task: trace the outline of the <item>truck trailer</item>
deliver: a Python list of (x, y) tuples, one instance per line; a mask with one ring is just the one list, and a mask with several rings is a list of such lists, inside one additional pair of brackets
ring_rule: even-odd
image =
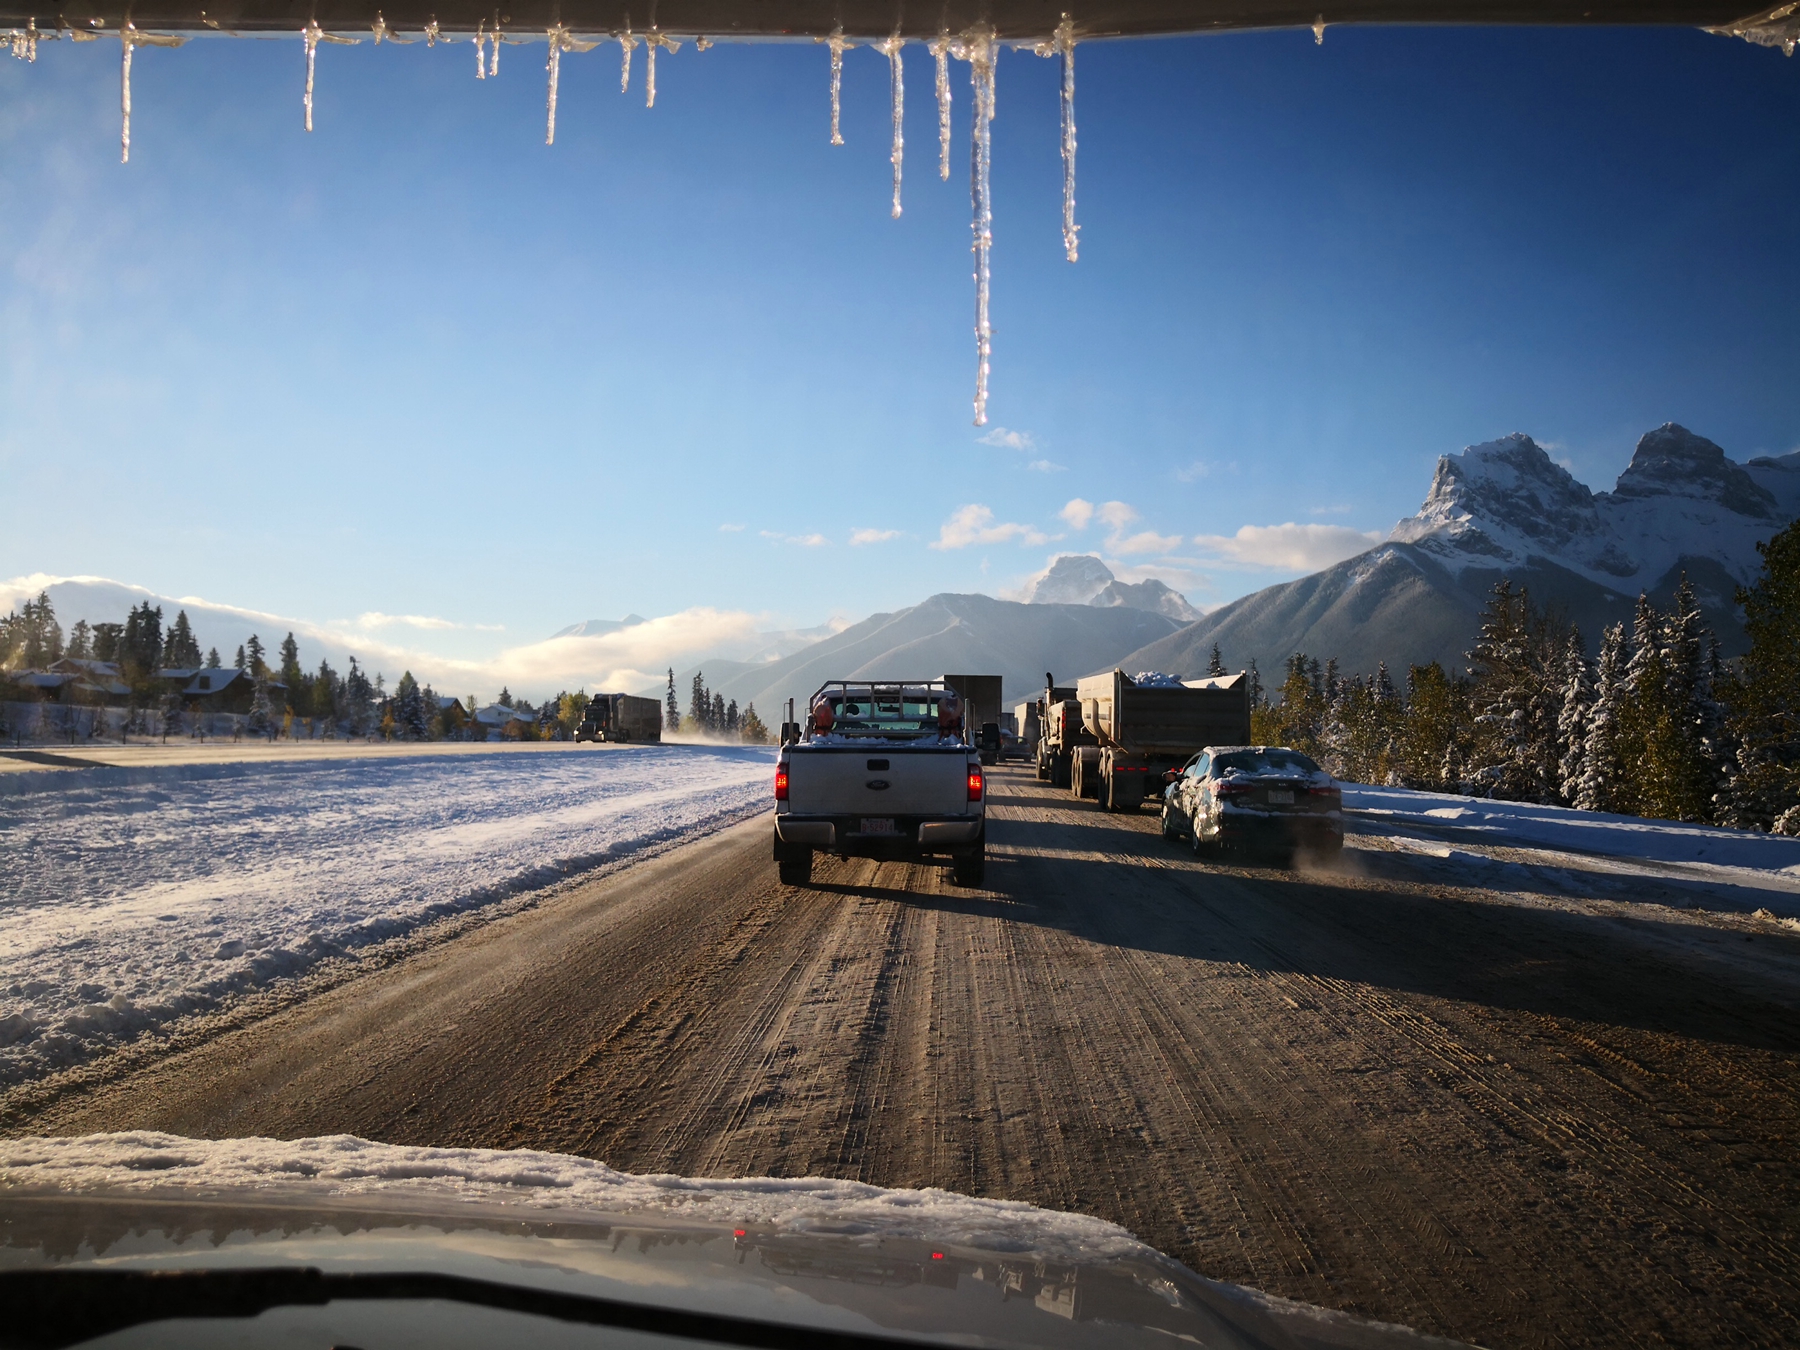
[(1096, 744), (1083, 725), (1075, 686), (1057, 686), (1052, 674), (1047, 671), (1045, 692), (1034, 704), (1038, 720), (1038, 737), (1035, 754), (1038, 779), (1059, 787), (1069, 787), (1071, 780), (1073, 751), (1081, 746)]
[(590, 700), (583, 721), (575, 733), (575, 741), (628, 742), (660, 742), (663, 722), (663, 705), (659, 700), (620, 693), (596, 695)]
[(1251, 740), (1247, 673), (1182, 681), (1167, 677), (1133, 679), (1120, 670), (1079, 680), (1075, 698), (1089, 743), (1073, 748), (1069, 785), (1077, 796), (1093, 797), (1105, 810), (1135, 811), (1146, 798), (1160, 795), (1166, 770), (1182, 766), (1194, 753), (1209, 745), (1243, 745)]

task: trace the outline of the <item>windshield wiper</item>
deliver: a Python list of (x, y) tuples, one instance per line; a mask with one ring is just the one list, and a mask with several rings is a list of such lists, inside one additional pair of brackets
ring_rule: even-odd
[(871, 1350), (921, 1343), (901, 1338), (779, 1324), (725, 1315), (701, 1313), (438, 1273), (327, 1273), (315, 1267), (181, 1269), (177, 1270), (52, 1269), (0, 1271), (0, 1346), (8, 1350), (53, 1350), (144, 1323), (177, 1318), (251, 1318), (277, 1307), (325, 1305), (335, 1300), (446, 1301), (588, 1325), (624, 1328), (732, 1346), (832, 1350)]

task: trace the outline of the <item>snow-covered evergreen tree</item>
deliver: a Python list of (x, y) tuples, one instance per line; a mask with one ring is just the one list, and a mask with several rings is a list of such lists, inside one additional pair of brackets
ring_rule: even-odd
[(265, 675), (258, 675), (255, 680), (255, 686), (252, 704), (247, 720), (246, 727), (248, 734), (265, 737), (271, 737), (273, 733), (272, 710)]
[(1209, 677), (1225, 675), (1226, 671), (1222, 658), (1221, 650), (1218, 644), (1214, 643), (1211, 650), (1207, 673)]
[(1584, 645), (1578, 632), (1571, 631), (1564, 659), (1564, 684), (1557, 728), (1559, 759), (1558, 787), (1563, 801), (1572, 804), (1576, 801), (1585, 761), (1588, 724), (1594, 696)]
[(681, 720), (672, 667), (668, 669), (667, 688), (664, 704), (664, 730), (673, 733), (680, 730)]
[(1799, 521), (1757, 546), (1764, 564), (1755, 583), (1738, 591), (1735, 602), (1743, 609), (1749, 646), (1736, 677), (1728, 684), (1729, 733), (1734, 745), (1727, 782), (1721, 794), (1724, 819), (1742, 828), (1771, 829), (1781, 833), (1800, 834), (1800, 656), (1800, 533)]
[(1596, 671), (1592, 699), (1587, 716), (1580, 767), (1571, 796), (1572, 804), (1586, 811), (1617, 811), (1623, 809), (1627, 788), (1619, 747), (1619, 733), (1623, 701), (1627, 698), (1626, 672), (1633, 655), (1624, 626), (1616, 623), (1604, 630)]

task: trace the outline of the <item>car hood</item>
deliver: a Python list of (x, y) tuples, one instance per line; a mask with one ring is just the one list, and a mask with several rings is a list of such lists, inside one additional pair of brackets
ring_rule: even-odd
[[(311, 1332), (361, 1344), (382, 1341), (381, 1318), (422, 1344), (493, 1344), (522, 1335), (517, 1316), (557, 1331), (553, 1344), (591, 1344), (579, 1337), (635, 1326), (701, 1343), (772, 1344), (769, 1328), (811, 1328), (815, 1345), (901, 1342), (995, 1346), (1164, 1346), (1172, 1336), (1210, 1347), (1383, 1347), (1449, 1343), (1204, 1278), (1099, 1219), (933, 1190), (893, 1190), (828, 1179), (637, 1177), (563, 1154), (400, 1147), (354, 1139), (197, 1141), (159, 1134), (0, 1141), (0, 1299), (18, 1315), (0, 1342), (54, 1346), (161, 1317), (162, 1336), (106, 1344), (233, 1344), (274, 1343), (281, 1318), (336, 1316)], [(671, 1309), (688, 1320), (662, 1327), (642, 1314)], [(197, 1318), (195, 1291), (212, 1301)]]

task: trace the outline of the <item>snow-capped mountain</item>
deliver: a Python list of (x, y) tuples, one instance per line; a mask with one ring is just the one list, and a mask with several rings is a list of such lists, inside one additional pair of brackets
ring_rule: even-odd
[(1134, 608), (1164, 615), (1182, 622), (1192, 622), (1200, 617), (1200, 612), (1190, 605), (1182, 595), (1155, 578), (1136, 583), (1121, 582), (1099, 557), (1092, 555), (1064, 555), (1057, 558), (1043, 576), (1039, 577), (1025, 598), (1029, 604), (1070, 604)]
[(1552, 562), (1610, 589), (1652, 589), (1684, 559), (1708, 559), (1740, 581), (1749, 579), (1759, 565), (1754, 545), (1800, 513), (1800, 452), (1737, 465), (1716, 444), (1672, 422), (1644, 435), (1612, 492), (1593, 493), (1521, 432), (1440, 458), (1428, 498), (1418, 513), (1399, 522), (1389, 536), (1391, 541), (1412, 543), (1457, 574), (1467, 568), (1523, 567), (1535, 559)]
[(1265, 674), (1278, 674), (1286, 657), (1297, 651), (1339, 659), (1346, 671), (1370, 671), (1383, 660), (1395, 671), (1433, 659), (1459, 668), (1476, 632), (1479, 613), (1497, 579), (1507, 576), (1578, 625), (1591, 648), (1605, 625), (1627, 619), (1640, 590), (1664, 605), (1685, 572), (1728, 655), (1742, 648), (1742, 634), (1732, 595), (1761, 568), (1755, 547), (1800, 515), (1800, 452), (1736, 463), (1711, 441), (1671, 422), (1644, 435), (1612, 491), (1595, 493), (1575, 479), (1528, 436), (1519, 433), (1440, 458), (1424, 505), (1373, 549), (1307, 577), (1248, 595), (1126, 658), (1124, 664), (1191, 674), (1204, 668), (1214, 642), (1234, 668), (1254, 660)]

